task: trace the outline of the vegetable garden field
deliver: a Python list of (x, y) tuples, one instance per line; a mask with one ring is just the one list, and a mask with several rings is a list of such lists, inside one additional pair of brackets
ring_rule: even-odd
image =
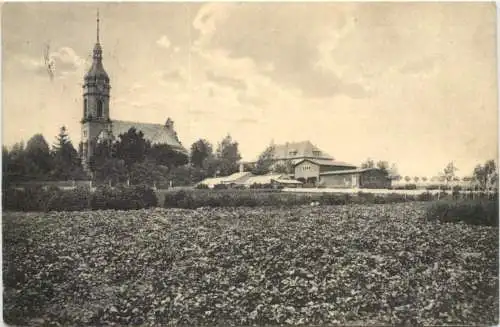
[(6, 323), (27, 326), (94, 326), (101, 325), (194, 326), (299, 325), (498, 325), (498, 228), (424, 220), (428, 203), (407, 202), (399, 204), (273, 207), (248, 207), (181, 209), (150, 209), (123, 211), (98, 211), (31, 213), (3, 212), (3, 237), (4, 319)]

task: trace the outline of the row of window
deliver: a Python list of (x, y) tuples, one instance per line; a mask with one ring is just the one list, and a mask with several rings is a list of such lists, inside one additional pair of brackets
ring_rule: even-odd
[[(289, 156), (293, 156), (297, 155), (298, 152), (296, 150), (292, 150), (290, 151), (289, 152)], [(313, 156), (319, 156), (321, 155), (321, 151), (313, 151), (312, 154), (313, 152)]]
[(308, 171), (312, 170), (312, 166), (310, 165), (304, 165), (300, 167), (300, 170), (304, 171)]

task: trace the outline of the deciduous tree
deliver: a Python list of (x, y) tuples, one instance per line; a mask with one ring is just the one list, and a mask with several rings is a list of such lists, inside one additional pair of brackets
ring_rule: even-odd
[(117, 158), (123, 160), (126, 167), (129, 169), (131, 168), (133, 164), (143, 162), (145, 159), (148, 151), (150, 147), (150, 142), (145, 139), (142, 131), (138, 131), (132, 127), (127, 132), (122, 134), (118, 136), (118, 141), (116, 145), (116, 154)]
[(270, 172), (273, 163), (275, 147), (272, 143), (259, 155), (259, 157), (253, 169), (252, 168), (252, 173), (256, 175), (262, 175), (266, 174)]
[(190, 163), (195, 167), (202, 168), (205, 160), (212, 155), (213, 151), (212, 146), (208, 141), (204, 139), (200, 139), (192, 144), (191, 146), (190, 157)]
[(498, 173), (495, 161), (493, 160), (489, 160), (483, 165), (477, 165), (474, 170), (473, 175), (474, 179), (476, 180), (480, 187), (484, 189), (488, 187), (497, 187), (498, 183)]
[(53, 161), (50, 152), (49, 146), (42, 134), (36, 134), (26, 143), (25, 155), (26, 174), (29, 178), (38, 179), (48, 179), (49, 173), (53, 167)]
[(443, 171), (443, 176), (446, 182), (448, 183), (454, 179), (455, 177), (456, 171), (458, 171), (458, 168), (453, 164), (455, 163), (451, 162), (447, 164)]
[(229, 175), (238, 171), (238, 163), (241, 159), (238, 147), (238, 142), (234, 141), (233, 140), (230, 135), (227, 135), (218, 145), (216, 156), (218, 160), (218, 170), (221, 176), (225, 176)]

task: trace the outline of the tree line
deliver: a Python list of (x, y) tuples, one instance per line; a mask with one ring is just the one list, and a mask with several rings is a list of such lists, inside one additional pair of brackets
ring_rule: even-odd
[(79, 155), (68, 136), (66, 128), (62, 126), (56, 138), (55, 142), (51, 147), (41, 134), (36, 134), (30, 138), (26, 144), (23, 142), (17, 142), (10, 150), (5, 146), (2, 147), (2, 180), (4, 186), (8, 185), (13, 182), (55, 180), (78, 180), (85, 179), (86, 175), (82, 167)]
[(200, 139), (192, 144), (188, 153), (180, 153), (167, 144), (153, 144), (145, 138), (143, 133), (133, 128), (120, 135), (113, 141), (104, 141), (97, 144), (89, 163), (89, 172), (83, 169), (81, 158), (83, 147), (81, 143), (77, 151), (68, 136), (67, 129), (63, 126), (60, 130), (53, 145), (49, 146), (42, 134), (36, 134), (31, 137), (26, 144), (19, 142), (15, 144), (9, 149), (5, 146), (2, 147), (2, 156), (3, 186), (8, 187), (11, 183), (37, 181), (48, 181), (91, 180), (97, 183), (105, 183), (113, 185), (121, 183), (151, 185), (156, 184), (189, 185), (210, 177), (229, 175), (238, 171), (241, 157), (238, 147), (238, 142), (234, 141), (229, 134), (220, 141), (215, 148), (210, 142), (204, 139)]
[[(145, 138), (142, 132), (132, 128), (113, 141), (106, 141), (98, 143), (89, 163), (90, 172), (83, 170), (81, 159), (83, 148), (81, 142), (77, 151), (69, 138), (67, 130), (63, 125), (51, 147), (41, 134), (34, 134), (26, 144), (19, 142), (9, 149), (3, 145), (2, 154), (3, 187), (15, 182), (43, 181), (93, 180), (98, 183), (107, 183), (112, 185), (121, 183), (176, 186), (191, 185), (209, 177), (227, 176), (238, 171), (241, 158), (238, 143), (228, 133), (215, 147), (205, 139), (199, 139), (190, 146), (188, 153), (180, 153), (167, 144), (153, 144)], [(257, 175), (270, 173), (285, 174), (293, 174), (293, 165), (290, 160), (276, 163), (274, 159), (275, 146), (271, 143), (259, 156), (254, 164), (246, 164), (243, 169)], [(498, 180), (497, 168), (494, 160), (489, 160), (483, 164), (476, 166), (471, 177), (463, 178), (485, 187), (497, 186)], [(398, 173), (396, 165), (382, 160), (376, 161), (369, 158), (360, 164), (361, 168), (379, 168), (392, 180), (419, 181), (427, 181), (426, 177), (418, 177), (402, 176)], [(446, 183), (458, 180), (455, 174), (458, 169), (451, 161), (433, 180)]]
[(457, 171), (459, 170), (453, 162), (449, 162), (442, 171), (439, 171), (437, 175), (432, 177), (422, 176), (403, 176), (399, 174), (395, 164), (390, 165), (387, 161), (375, 161), (369, 158), (367, 160), (361, 163), (361, 168), (377, 168), (383, 171), (392, 181), (399, 181), (403, 180), (407, 183), (432, 182), (436, 184), (441, 184), (445, 185), (454, 182), (462, 181), (474, 184), (483, 189), (492, 188), (498, 188), (498, 175), (497, 166), (494, 160), (488, 160), (483, 164), (477, 164), (469, 176), (464, 176), (461, 178), (456, 175)]

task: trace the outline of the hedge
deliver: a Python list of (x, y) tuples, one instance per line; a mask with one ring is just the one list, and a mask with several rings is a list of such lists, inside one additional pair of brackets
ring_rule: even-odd
[(31, 187), (24, 190), (14, 189), (9, 189), (3, 192), (3, 210), (20, 211), (74, 211), (108, 209), (123, 210), (139, 209), (153, 207), (158, 205), (158, 201), (154, 192), (151, 188), (144, 186), (125, 187), (113, 188), (104, 185), (99, 187), (92, 193), (88, 187), (78, 187), (72, 190), (61, 190), (56, 187), (51, 187), (44, 189), (41, 187)]
[(427, 210), (426, 218), (430, 221), (451, 222), (462, 222), (473, 225), (498, 226), (498, 218), (499, 213), (498, 208), (498, 198), (490, 199), (486, 199), (465, 200), (444, 200), (433, 203)]
[(249, 189), (251, 190), (233, 190), (229, 193), (228, 190), (184, 190), (166, 193), (163, 206), (167, 208), (178, 208), (193, 209), (201, 207), (231, 207), (246, 206), (250, 207), (261, 206), (281, 206), (308, 205), (312, 203), (316, 203), (324, 205), (368, 204), (400, 203), (410, 201), (431, 201), (437, 199), (437, 195), (433, 195), (429, 193), (417, 196), (400, 194), (395, 193), (382, 195), (360, 192), (356, 194), (320, 193), (294, 193), (275, 191), (271, 192)]

